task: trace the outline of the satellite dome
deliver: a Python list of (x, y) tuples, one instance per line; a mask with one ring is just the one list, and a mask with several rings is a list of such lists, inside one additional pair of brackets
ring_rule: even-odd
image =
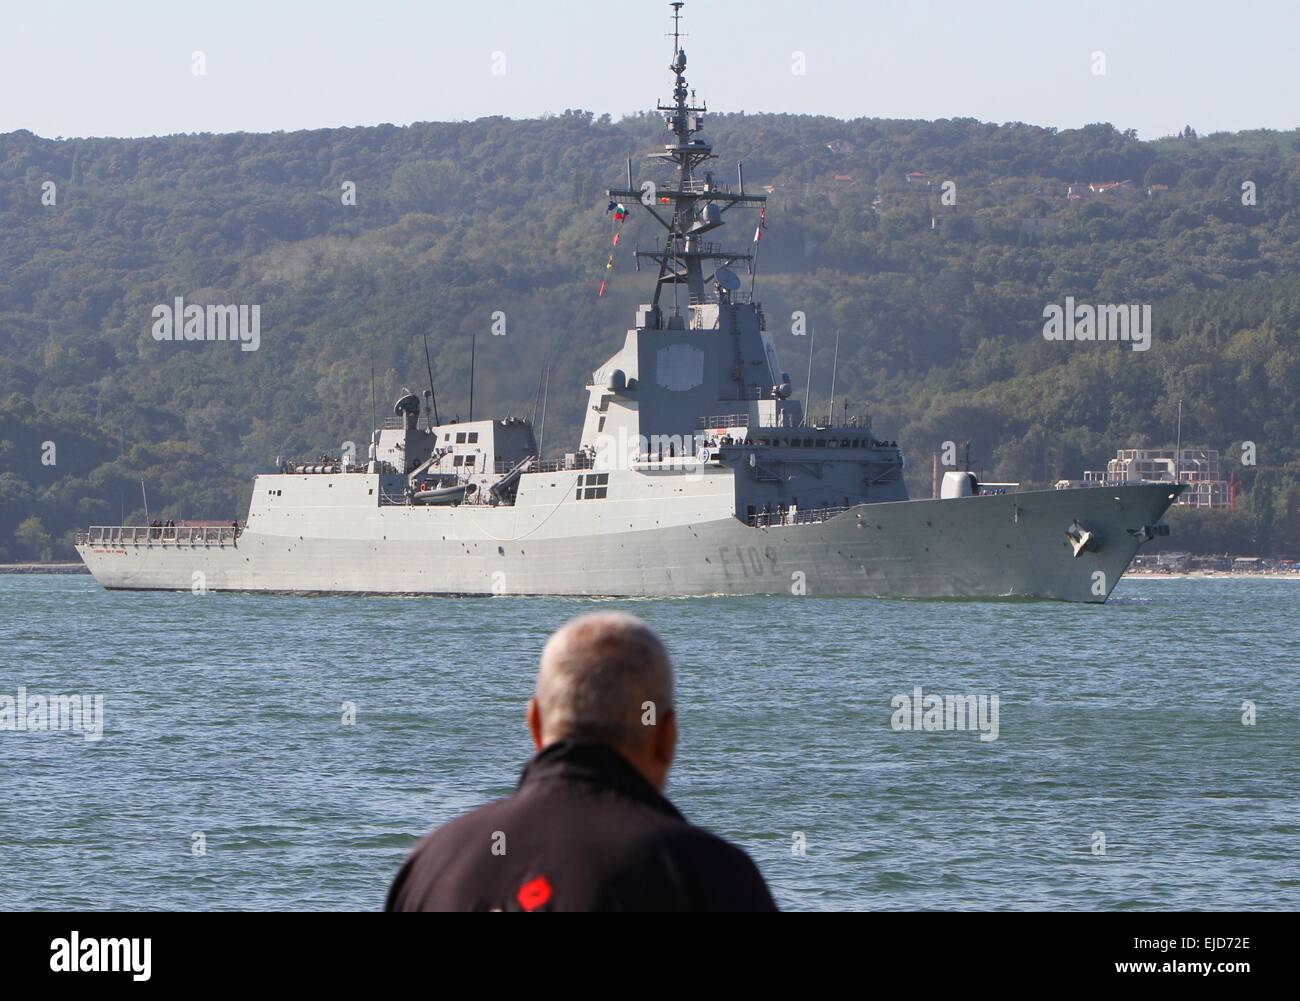
[(403, 388), (403, 395), (398, 399), (394, 405), (394, 413), (400, 416), (406, 414), (413, 414), (418, 415), (420, 411), (420, 400), (418, 396), (406, 388)]

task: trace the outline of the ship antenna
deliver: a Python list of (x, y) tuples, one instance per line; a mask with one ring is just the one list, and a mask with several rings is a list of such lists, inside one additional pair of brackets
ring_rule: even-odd
[[(746, 194), (743, 190), (735, 191), (715, 183), (709, 170), (701, 182), (694, 179), (695, 169), (716, 158), (710, 143), (700, 136), (708, 106), (696, 100), (695, 92), (686, 80), (687, 55), (681, 44), (686, 36), (681, 30), (683, 0), (671, 0), (673, 26), (669, 36), (674, 51), (668, 68), (673, 78), (672, 98), (655, 105), (671, 135), (661, 151), (651, 154), (651, 158), (675, 166), (675, 184), (659, 187), (653, 203), (643, 203), (646, 214), (666, 230), (662, 244), (657, 239), (654, 251), (633, 251), (637, 265), (643, 256), (659, 264), (652, 302), (657, 309), (665, 297), (667, 285), (672, 287), (672, 315), (680, 321), (682, 308), (702, 304), (714, 298), (708, 287), (718, 274), (706, 275), (703, 264), (710, 261), (752, 262), (754, 253), (724, 251), (718, 244), (701, 242), (702, 235), (723, 225), (722, 214), (736, 204), (764, 205), (768, 196)], [(616, 206), (619, 198), (641, 198), (644, 193), (631, 188), (630, 180), (627, 188), (606, 190)], [(736, 288), (726, 289), (728, 301)], [(750, 297), (755, 289), (751, 280)]]
[(1176, 486), (1180, 481), (1181, 436), (1182, 414), (1183, 402), (1180, 398), (1178, 405), (1178, 415), (1177, 422), (1176, 443), (1173, 470), (1174, 482)]
[(815, 342), (815, 327), (810, 327), (809, 335), (810, 342), (808, 368), (802, 422), (801, 426), (807, 426), (808, 410), (811, 400), (810, 396), (811, 380), (813, 361), (813, 350)]
[(475, 360), (476, 338), (476, 331), (472, 331), (471, 340), (471, 363), (470, 376), (468, 418), (469, 421), (473, 421), (474, 382), (475, 378)]
[(544, 379), (541, 404), (541, 414), (537, 450), (537, 456), (539, 464), (543, 457), (544, 432), (545, 426), (546, 406), (549, 387), (549, 378), (550, 360), (548, 359), (544, 373)]
[(370, 369), (370, 374), (372, 405), (372, 437), (371, 442), (373, 447), (375, 440), (375, 434), (377, 430), (377, 416), (375, 392), (375, 382), (374, 363), (372, 358)]
[[(680, 40), (681, 36), (680, 27), (681, 9), (684, 5), (683, 0), (674, 0), (670, 5), (673, 10), (672, 17), (674, 22), (673, 37), (673, 68), (676, 78), (676, 83), (674, 91), (675, 113), (673, 128), (679, 144), (686, 141), (685, 125), (686, 121), (687, 91), (683, 74), (685, 66), (684, 60), (678, 58), (681, 51)], [(673, 284), (673, 303), (674, 315), (680, 315), (680, 305), (678, 297), (678, 281), (675, 274)], [(678, 259), (676, 241), (672, 239), (674, 231), (670, 230), (669, 244), (673, 248), (673, 269), (676, 273)], [(684, 160), (679, 173), (682, 182), (689, 177), (689, 167)], [(676, 208), (674, 214), (674, 223), (678, 222)]]
[(837, 329), (837, 333), (833, 358), (832, 377), (829, 406), (829, 415), (828, 424), (833, 424), (833, 419), (834, 403), (840, 334)]
[(435, 425), (440, 424), (436, 404), (436, 393), (432, 374), (427, 332), (423, 332), (424, 351), (426, 356), (426, 366), (428, 375), (430, 390), (430, 397), (433, 409), (433, 414)]

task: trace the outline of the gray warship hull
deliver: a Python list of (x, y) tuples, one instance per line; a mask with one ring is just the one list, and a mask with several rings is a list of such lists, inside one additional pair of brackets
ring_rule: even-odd
[[(468, 422), (439, 421), (427, 340), (425, 405), (407, 388), (394, 406), (395, 424), (373, 429), (364, 466), (347, 449), (340, 455), (278, 462), (279, 472), (256, 476), (245, 525), (214, 529), (185, 525), (93, 527), (77, 539), (78, 552), (99, 581), (110, 589), (460, 595), (656, 596), (781, 594), (943, 598), (1037, 598), (1104, 602), (1143, 542), (1166, 530), (1157, 522), (1182, 488), (1174, 483), (1003, 494), (1004, 483), (984, 490), (970, 472), (946, 471), (940, 499), (909, 501), (898, 444), (875, 438), (870, 413), (849, 414), (849, 400), (835, 398), (833, 361), (828, 415), (809, 415), (778, 362), (777, 322), (771, 327), (754, 290), (768, 196), (745, 188), (743, 165), (737, 163), (735, 187), (722, 180), (703, 130), (707, 111), (687, 83), (678, 27), (681, 3), (673, 3), (672, 100), (658, 105), (669, 134), (650, 159), (675, 171), (670, 178), (635, 184), (629, 159), (625, 186), (609, 189), (610, 273), (621, 241), (656, 274), (651, 301), (641, 304), (621, 346), (589, 379), (578, 450), (547, 460), (531, 416), (474, 421), (471, 364)], [(715, 239), (729, 212), (758, 209), (753, 240), (736, 250)], [(622, 226), (633, 216), (664, 231), (652, 242), (637, 229), (626, 242)], [(784, 335), (803, 350), (806, 312), (798, 310)], [(550, 363), (538, 379), (543, 429)], [(823, 308), (819, 295), (810, 292), (807, 308)], [(734, 266), (749, 272), (748, 290)]]
[[(821, 522), (753, 528), (734, 517), (637, 530), (505, 538), (463, 508), (443, 520), (456, 523), (451, 537), (424, 538), (403, 530), (400, 508), (377, 538), (271, 534), (252, 530), (212, 541), (141, 538), (82, 542), (77, 551), (105, 588), (204, 591), (461, 595), (677, 596), (782, 594), (930, 598), (1031, 598), (1103, 603), (1136, 553), (1142, 528), (1157, 522), (1174, 497), (1167, 484), (874, 503), (855, 506)], [(1077, 555), (1065, 530), (1073, 523), (1087, 524), (1098, 545)]]

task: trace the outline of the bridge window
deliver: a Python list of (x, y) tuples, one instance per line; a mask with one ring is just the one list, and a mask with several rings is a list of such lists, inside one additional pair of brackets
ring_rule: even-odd
[(578, 500), (606, 499), (607, 495), (608, 473), (592, 473), (579, 476), (576, 494)]
[(469, 432), (467, 438), (467, 443), (477, 443), (479, 439), (479, 432)]
[(466, 432), (457, 432), (455, 440), (457, 444), (466, 443)]

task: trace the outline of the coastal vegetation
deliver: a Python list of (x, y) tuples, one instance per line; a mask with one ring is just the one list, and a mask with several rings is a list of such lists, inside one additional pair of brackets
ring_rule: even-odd
[[(475, 339), (474, 416), (531, 414), (549, 366), (547, 451), (573, 449), (591, 371), (617, 347), (652, 279), (632, 268), (632, 249), (653, 247), (658, 226), (634, 203), (607, 271), (614, 224), (604, 189), (623, 184), (628, 156), (638, 177), (665, 179), (639, 158), (663, 140), (660, 119), (648, 113), (617, 121), (574, 110), (553, 117), (255, 134), (69, 139), (0, 134), (0, 560), (70, 558), (72, 531), (88, 525), (144, 522), (143, 482), (151, 517), (228, 519), (244, 513), (253, 474), (283, 457), (338, 454), (346, 440), (363, 449), (372, 422), (371, 365), (382, 419), (402, 387), (424, 388), (426, 333), (441, 416), (469, 416), (471, 339)], [(1172, 446), (1182, 400), (1182, 441), (1220, 449), (1239, 488), (1235, 511), (1172, 511), (1170, 547), (1267, 555), (1300, 551), (1300, 131), (1178, 136), (1147, 142), (1105, 123), (1071, 131), (955, 119), (931, 122), (736, 114), (713, 116), (706, 134), (727, 158), (715, 166), (718, 182), (733, 184), (742, 159), (747, 190), (771, 192), (756, 285), (783, 364), (800, 392), (811, 381), (810, 412), (826, 414), (837, 335), (836, 410), (871, 414), (876, 435), (903, 445), (913, 496), (929, 496), (931, 455), (947, 441), (970, 442), (971, 464), (989, 478), (1042, 486), (1102, 467), (1118, 448)], [(1094, 305), (1152, 305), (1151, 346), (1045, 339), (1044, 310), (1069, 298)], [(160, 341), (151, 334), (155, 308), (183, 297), (187, 303), (260, 306), (258, 350), (227, 341)], [(730, 246), (752, 247), (753, 213), (722, 231)], [(795, 333), (794, 314), (803, 313), (814, 335)]]

